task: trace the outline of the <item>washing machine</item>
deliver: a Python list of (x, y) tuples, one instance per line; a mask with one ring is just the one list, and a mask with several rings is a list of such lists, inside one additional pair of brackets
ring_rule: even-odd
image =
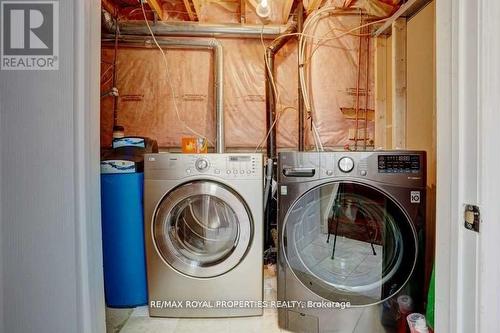
[(279, 154), (279, 211), (278, 300), (287, 305), (279, 308), (279, 325), (293, 332), (328, 333), (361, 333), (396, 332), (399, 326), (405, 323), (404, 318), (400, 313), (423, 310), (424, 286), (424, 241), (426, 174), (426, 154), (420, 151), (375, 151), (371, 152), (288, 152)]
[(262, 315), (263, 285), (263, 159), (261, 154), (160, 154), (146, 154), (145, 163), (145, 230), (149, 308), (150, 315), (161, 317), (222, 317)]

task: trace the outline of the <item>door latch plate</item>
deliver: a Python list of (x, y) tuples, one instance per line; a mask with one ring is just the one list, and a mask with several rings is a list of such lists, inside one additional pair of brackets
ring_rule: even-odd
[(478, 232), (479, 232), (480, 216), (480, 212), (479, 207), (475, 205), (471, 205), (467, 204), (465, 207), (464, 218), (464, 222), (465, 228)]

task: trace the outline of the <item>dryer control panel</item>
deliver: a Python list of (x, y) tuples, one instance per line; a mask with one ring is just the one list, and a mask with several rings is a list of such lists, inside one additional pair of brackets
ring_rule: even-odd
[(246, 154), (242, 153), (228, 154), (183, 154), (161, 153), (159, 154), (150, 154), (146, 156), (145, 164), (146, 176), (153, 175), (155, 179), (159, 176), (165, 179), (178, 179), (201, 174), (213, 176), (228, 179), (258, 179), (263, 177), (263, 158), (262, 154)]

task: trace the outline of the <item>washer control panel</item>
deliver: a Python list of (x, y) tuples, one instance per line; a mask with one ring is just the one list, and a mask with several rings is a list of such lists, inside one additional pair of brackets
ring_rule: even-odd
[(159, 154), (148, 154), (145, 163), (150, 174), (158, 174), (165, 175), (166, 179), (174, 179), (203, 174), (209, 176), (214, 176), (229, 179), (253, 179), (262, 178), (263, 172), (263, 158), (262, 154), (245, 154), (241, 153), (229, 154), (185, 154), (161, 153)]
[(258, 163), (257, 158), (251, 155), (246, 155), (230, 155), (227, 157), (226, 164), (224, 168), (227, 175), (231, 175), (234, 177), (240, 177), (250, 175), (255, 175), (257, 172), (257, 166), (261, 167), (261, 163)]

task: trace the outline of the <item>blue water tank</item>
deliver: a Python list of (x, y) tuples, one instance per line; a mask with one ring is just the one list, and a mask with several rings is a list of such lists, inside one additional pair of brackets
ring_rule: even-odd
[(143, 203), (143, 154), (152, 151), (136, 148), (129, 149), (121, 146), (107, 151), (103, 155), (101, 162), (101, 205), (105, 299), (107, 306), (120, 308), (137, 306), (147, 304), (147, 285), (144, 240)]

